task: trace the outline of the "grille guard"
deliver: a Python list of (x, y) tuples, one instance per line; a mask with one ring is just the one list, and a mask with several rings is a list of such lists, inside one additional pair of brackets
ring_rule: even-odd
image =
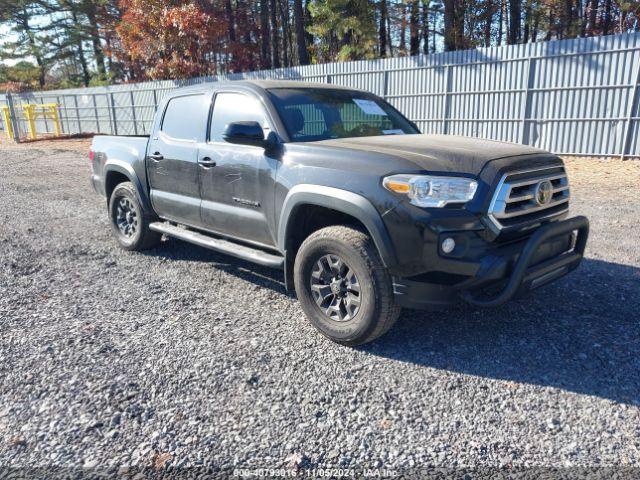
[[(475, 289), (471, 288), (460, 292), (460, 297), (468, 303), (475, 306), (488, 308), (500, 306), (507, 302), (522, 291), (532, 290), (566, 274), (578, 266), (583, 257), (589, 232), (589, 223), (587, 218), (582, 215), (562, 221), (551, 223), (539, 228), (530, 238), (518, 259), (504, 288), (497, 295), (487, 298), (482, 298), (482, 293)], [(578, 232), (574, 248), (555, 257), (533, 266), (529, 265), (535, 253), (543, 243), (555, 237), (568, 234), (574, 231)], [(491, 277), (491, 272), (485, 272), (484, 276)]]

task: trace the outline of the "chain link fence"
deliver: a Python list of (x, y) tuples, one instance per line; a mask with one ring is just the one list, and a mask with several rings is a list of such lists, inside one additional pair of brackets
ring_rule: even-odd
[[(416, 123), (424, 133), (440, 133), (470, 136), (534, 145), (560, 154), (635, 157), (640, 155), (640, 33), (450, 52), (423, 56), (327, 64), (176, 81), (160, 81), (102, 87), (36, 92), (0, 97), (0, 107), (5, 106), (11, 110), (14, 134), (18, 139), (28, 136), (28, 122), (24, 115), (24, 105), (57, 103), (62, 131), (66, 134), (90, 133), (124, 135), (144, 135), (149, 133), (156, 108), (166, 93), (178, 87), (203, 82), (248, 79), (287, 79), (330, 83), (368, 90), (383, 97)], [(36, 129), (40, 135), (54, 132), (51, 119), (36, 119)], [(7, 135), (7, 124), (3, 121), (3, 129)]]

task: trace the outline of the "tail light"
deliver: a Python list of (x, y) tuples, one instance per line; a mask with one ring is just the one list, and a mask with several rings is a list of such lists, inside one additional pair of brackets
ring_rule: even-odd
[(89, 154), (89, 160), (92, 164), (93, 163), (95, 155), (95, 153), (94, 151), (90, 149)]

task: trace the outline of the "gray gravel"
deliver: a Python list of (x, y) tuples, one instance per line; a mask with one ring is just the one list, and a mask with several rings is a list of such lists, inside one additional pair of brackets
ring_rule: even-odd
[[(587, 259), (574, 275), (496, 311), (482, 311), (464, 307), (441, 313), (405, 312), (396, 327), (383, 338), (358, 350), (338, 346), (318, 335), (307, 322), (294, 297), (285, 294), (280, 274), (174, 240), (165, 241), (160, 248), (144, 254), (121, 252), (110, 235), (103, 200), (90, 190), (88, 162), (85, 153), (59, 142), (0, 148), (0, 465), (99, 468), (203, 466), (224, 471), (234, 468), (301, 466), (383, 467), (406, 473), (420, 467), (573, 466), (639, 465), (640, 457), (640, 234), (640, 207), (636, 190), (620, 201), (609, 177), (573, 182), (575, 212), (590, 216), (593, 230)], [(598, 164), (592, 168), (614, 169), (618, 163)]]

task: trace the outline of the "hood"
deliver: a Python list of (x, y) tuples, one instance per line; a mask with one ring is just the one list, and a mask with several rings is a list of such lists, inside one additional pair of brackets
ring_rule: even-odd
[(546, 152), (533, 147), (503, 142), (466, 137), (446, 135), (426, 135), (393, 135), (336, 139), (313, 142), (314, 145), (336, 148), (376, 153), (393, 156), (410, 162), (416, 165), (416, 169), (422, 169), (437, 172), (456, 172), (477, 175), (489, 161), (502, 158), (522, 155), (539, 154)]

